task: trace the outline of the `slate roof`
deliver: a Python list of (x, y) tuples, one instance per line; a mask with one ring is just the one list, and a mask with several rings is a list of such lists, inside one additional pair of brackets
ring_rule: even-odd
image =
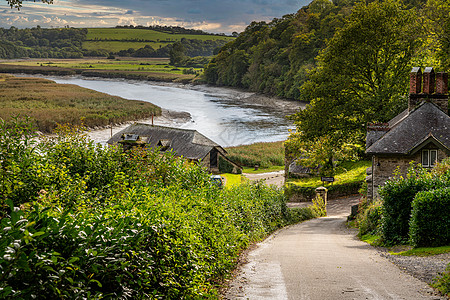
[(424, 102), (406, 116), (404, 111), (398, 116), (391, 120), (393, 127), (383, 136), (369, 147), (365, 152), (369, 154), (409, 154), (419, 146), (423, 145), (428, 141), (436, 142), (441, 147), (450, 150), (450, 117), (434, 104), (430, 102)]
[(129, 134), (138, 135), (141, 140), (147, 143), (151, 147), (163, 146), (169, 150), (173, 150), (178, 156), (182, 156), (188, 159), (198, 160), (202, 159), (214, 148), (226, 155), (226, 151), (219, 145), (198, 132), (194, 130), (183, 129), (160, 126), (139, 123), (135, 123), (112, 136), (107, 143), (110, 144), (115, 144), (122, 140), (125, 135)]

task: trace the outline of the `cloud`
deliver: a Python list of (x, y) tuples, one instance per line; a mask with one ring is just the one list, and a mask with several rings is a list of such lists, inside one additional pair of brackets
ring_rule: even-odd
[(54, 0), (54, 4), (49, 5), (38, 2), (25, 2), (21, 11), (11, 10), (4, 0), (0, 0), (0, 27), (14, 26), (19, 27), (27, 27), (25, 19), (12, 20), (10, 16), (18, 14), (28, 19), (29, 27), (34, 26), (41, 21), (44, 26), (55, 26), (68, 25), (74, 27), (78, 25), (89, 27), (112, 27), (118, 25), (165, 25), (201, 29), (206, 31), (231, 33), (233, 31), (242, 31), (251, 21), (269, 21), (274, 18), (278, 18), (289, 13), (294, 13), (312, 0), (126, 0)]

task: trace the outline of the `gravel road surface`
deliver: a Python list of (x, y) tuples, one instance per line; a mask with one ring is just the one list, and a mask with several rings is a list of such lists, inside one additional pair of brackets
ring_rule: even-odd
[(312, 220), (280, 230), (261, 243), (247, 255), (247, 262), (242, 267), (223, 298), (228, 299), (340, 299), (447, 299), (438, 295), (425, 283), (405, 273), (387, 259), (381, 256), (380, 252), (355, 237), (356, 231), (345, 226), (346, 217), (349, 213), (351, 204), (357, 203), (357, 198), (346, 198), (341, 202), (329, 201), (328, 211), (329, 217)]

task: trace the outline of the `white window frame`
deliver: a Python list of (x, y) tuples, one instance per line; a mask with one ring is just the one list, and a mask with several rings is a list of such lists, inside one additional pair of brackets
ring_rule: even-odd
[[(426, 150), (422, 150), (421, 157), (422, 166), (425, 167), (434, 167), (436, 164), (437, 159), (438, 161), (438, 150), (436, 149), (424, 149)], [(433, 156), (434, 154), (435, 159), (433, 162), (431, 158)], [(426, 159), (425, 157), (426, 154)]]

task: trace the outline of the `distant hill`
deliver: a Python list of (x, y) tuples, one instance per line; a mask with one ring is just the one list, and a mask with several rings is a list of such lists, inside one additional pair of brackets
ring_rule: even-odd
[(183, 44), (186, 56), (211, 56), (216, 50), (235, 38), (222, 35), (208, 34), (204, 32), (176, 27), (159, 27), (154, 30), (145, 27), (139, 28), (92, 28), (86, 29), (69, 28), (47, 29), (38, 26), (34, 28), (20, 29), (13, 27), (8, 29), (0, 28), (0, 58), (7, 59), (26, 57), (39, 58), (80, 58), (86, 56), (107, 56), (114, 55), (144, 57), (169, 57), (172, 44), (179, 42)]
[(83, 43), (83, 48), (87, 50), (107, 50), (113, 52), (117, 52), (123, 50), (143, 48), (148, 45), (155, 50), (159, 49), (173, 43), (188, 39), (193, 40), (201, 41), (206, 44), (209, 40), (209, 44), (213, 44), (217, 47), (221, 47), (228, 42), (234, 40), (234, 38), (225, 36), (208, 34), (204, 33), (203, 34), (173, 33), (166, 31), (158, 31), (146, 28), (89, 28), (86, 39)]

